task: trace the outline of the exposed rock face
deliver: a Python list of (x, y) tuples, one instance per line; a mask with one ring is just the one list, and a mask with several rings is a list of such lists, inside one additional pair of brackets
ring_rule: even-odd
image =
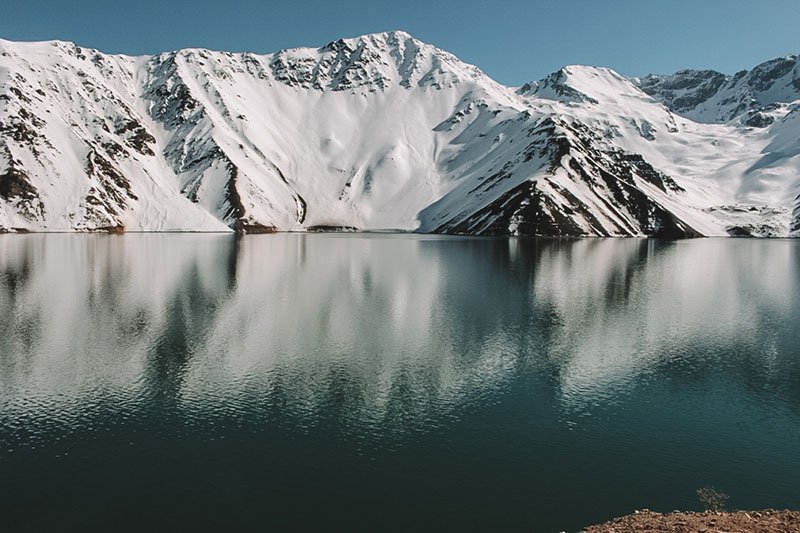
[(755, 127), (765, 127), (775, 119), (760, 114), (754, 119), (753, 113), (773, 111), (781, 107), (778, 103), (787, 103), (800, 99), (800, 56), (793, 55), (765, 62), (750, 71), (741, 71), (731, 77), (712, 70), (684, 70), (671, 75), (650, 75), (639, 80), (639, 85), (643, 91), (661, 102), (674, 112), (700, 122), (728, 122), (744, 115), (744, 121)]
[(662, 102), (669, 108), (679, 114), (690, 112), (717, 94), (720, 89), (729, 81), (728, 76), (714, 70), (683, 70), (669, 76), (655, 75), (649, 75), (641, 80), (640, 86), (643, 91)]
[(518, 92), (523, 95), (528, 96), (538, 96), (546, 98), (554, 98), (566, 102), (598, 104), (599, 102), (593, 98), (581, 92), (569, 84), (568, 79), (568, 68), (567, 67), (549, 75), (539, 82), (531, 82), (523, 86)]
[(797, 236), (800, 232), (800, 196), (799, 194), (795, 201), (793, 212), (792, 222), (791, 229), (792, 235)]
[[(511, 232), (523, 235), (577, 236), (583, 235), (685, 237), (701, 236), (699, 232), (660, 205), (649, 193), (644, 183), (657, 187), (664, 194), (685, 192), (671, 178), (656, 170), (639, 155), (601, 147), (600, 140), (590, 128), (578, 122), (569, 123), (549, 118), (527, 133), (531, 141), (521, 156), (526, 162), (535, 155), (547, 161), (548, 173), (537, 180), (527, 180), (476, 212), (462, 212), (436, 228), (435, 232), (503, 235)], [(482, 188), (488, 190), (494, 187), (496, 182), (511, 175), (512, 165), (506, 165), (503, 170), (486, 180)], [(588, 191), (588, 198), (572, 191), (573, 187)]]
[(191, 49), (138, 58), (108, 55), (63, 42), (0, 44), (0, 231), (230, 231), (260, 233), (291, 230), (340, 231), (377, 229), (499, 235), (601, 236), (793, 235), (800, 233), (800, 119), (800, 72), (797, 55), (776, 59), (730, 77), (714, 71), (682, 71), (673, 75), (628, 79), (606, 68), (570, 66), (515, 90), (497, 83), (473, 66), (399, 31), (335, 41), (318, 49), (298, 48), (261, 56)]
[(16, 169), (13, 165), (8, 167), (4, 173), (0, 175), (0, 197), (15, 207), (18, 213), (25, 219), (29, 221), (33, 221), (40, 220), (44, 215), (44, 208), (39, 197), (37, 188), (32, 184), (29, 176), (23, 171)]

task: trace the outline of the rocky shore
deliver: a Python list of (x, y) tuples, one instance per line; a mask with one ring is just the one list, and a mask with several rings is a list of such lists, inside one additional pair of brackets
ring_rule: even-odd
[(659, 513), (646, 510), (637, 511), (633, 514), (616, 518), (603, 524), (586, 528), (583, 533), (626, 533), (630, 532), (643, 533), (748, 533), (754, 532), (763, 533), (800, 533), (800, 511), (778, 510), (752, 511), (720, 512), (716, 511)]

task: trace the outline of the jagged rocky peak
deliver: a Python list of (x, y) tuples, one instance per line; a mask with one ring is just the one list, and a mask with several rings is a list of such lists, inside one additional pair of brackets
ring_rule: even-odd
[(339, 91), (364, 87), (374, 90), (385, 89), (393, 81), (387, 39), (388, 35), (373, 34), (355, 38), (337, 40), (317, 49), (299, 48), (279, 51), (272, 56), (269, 62), (274, 78), (291, 86), (321, 90), (328, 89)]
[(765, 127), (782, 115), (779, 111), (782, 106), (800, 99), (800, 60), (798, 55), (791, 55), (761, 63), (750, 71), (742, 70), (731, 77), (713, 70), (683, 70), (671, 75), (649, 75), (637, 81), (642, 90), (675, 112), (699, 122), (715, 123), (736, 120), (753, 127)]
[(754, 88), (761, 91), (767, 90), (777, 83), (784, 81), (791, 85), (795, 90), (800, 90), (800, 55), (789, 55), (784, 57), (771, 60), (763, 63), (755, 67), (748, 76), (747, 83)]
[(525, 96), (533, 96), (549, 100), (555, 100), (570, 104), (596, 104), (611, 101), (620, 96), (640, 95), (640, 91), (630, 79), (623, 76), (612, 69), (605, 67), (597, 67), (578, 65), (568, 65), (538, 81), (529, 82), (517, 90), (518, 94)]
[(247, 52), (239, 54), (198, 49), (186, 49), (154, 56), (150, 61), (154, 66), (178, 63), (189, 68), (203, 71), (212, 78), (230, 80), (235, 73), (245, 73), (263, 80), (280, 82), (293, 88), (338, 91), (380, 92), (395, 86), (441, 89), (454, 86), (467, 79), (489, 79), (477, 67), (464, 63), (450, 53), (420, 41), (403, 31), (389, 31), (336, 40), (318, 48), (305, 47), (285, 49), (271, 54), (261, 55)]
[(269, 56), (269, 64), (274, 78), (291, 86), (324, 90), (342, 91), (358, 89), (365, 89), (371, 92), (384, 90), (395, 85), (406, 87), (428, 87), (439, 89), (457, 84), (464, 78), (477, 78), (485, 75), (476, 67), (463, 63), (451, 54), (414, 38), (404, 31), (389, 31), (333, 41), (317, 49), (301, 48), (283, 50)]
[(712, 70), (697, 70), (685, 69), (670, 75), (662, 75), (650, 74), (639, 80), (639, 85), (644, 92), (652, 96), (674, 111), (680, 114), (692, 110), (716, 94), (729, 79), (725, 74)]
[(526, 96), (535, 96), (542, 98), (561, 101), (567, 103), (598, 103), (597, 101), (572, 86), (569, 82), (569, 67), (565, 67), (538, 81), (530, 82), (522, 86), (518, 91), (519, 94)]

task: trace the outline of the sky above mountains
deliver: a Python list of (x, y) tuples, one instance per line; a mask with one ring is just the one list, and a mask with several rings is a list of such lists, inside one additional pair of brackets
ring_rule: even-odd
[(338, 38), (402, 28), (417, 38), (454, 53), (463, 60), (477, 65), (500, 83), (517, 86), (569, 64), (607, 66), (632, 77), (654, 72), (670, 73), (683, 68), (709, 68), (731, 73), (786, 54), (800, 53), (800, 2), (794, 0), (755, 2), (744, 0), (720, 0), (660, 2), (611, 0), (601, 1), (579, 0), (544, 1), (504, 0), (487, 1), (465, 0), (457, 2), (418, 0), (378, 1), (345, 0), (334, 2), (317, 0), (269, 1), (247, 0), (188, 0), (120, 2), (104, 0), (6, 2), (0, 22), (0, 37), (11, 40), (66, 40), (110, 53), (147, 54), (187, 47), (265, 53), (296, 46), (320, 46)]

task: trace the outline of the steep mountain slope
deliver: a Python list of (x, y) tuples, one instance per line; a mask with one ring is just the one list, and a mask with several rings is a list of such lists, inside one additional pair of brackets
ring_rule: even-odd
[[(640, 88), (673, 111), (697, 122), (726, 126), (733, 129), (741, 148), (729, 162), (708, 174), (712, 182), (729, 191), (727, 203), (740, 205), (731, 208), (736, 211), (757, 208), (766, 213), (773, 213), (767, 220), (782, 219), (784, 212), (789, 213), (787, 230), (796, 235), (800, 224), (800, 195), (800, 97), (800, 56), (794, 55), (768, 61), (749, 71), (742, 71), (731, 77), (712, 71), (682, 71), (670, 76), (651, 75), (636, 81)], [(712, 132), (723, 132), (723, 126), (717, 126)], [(725, 207), (711, 206), (718, 212)], [(782, 225), (777, 233), (784, 234)]]
[(608, 69), (571, 66), (517, 89), (498, 84), (475, 67), (401, 32), (389, 32), (336, 41), (318, 49), (302, 48), (261, 55), (191, 49), (145, 57), (112, 56), (61, 42), (0, 44), (0, 231), (221, 231), (258, 232), (337, 229), (381, 230), (386, 229), (485, 234), (693, 236), (737, 234), (782, 235), (800, 232), (800, 86), (796, 56), (770, 62), (732, 78), (708, 71), (628, 79)]

